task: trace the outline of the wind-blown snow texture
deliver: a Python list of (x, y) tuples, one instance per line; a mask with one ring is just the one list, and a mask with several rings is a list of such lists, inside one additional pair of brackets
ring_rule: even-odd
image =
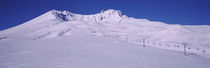
[[(0, 68), (206, 68), (210, 67), (209, 62), (210, 64), (210, 26), (206, 25), (201, 26), (179, 25), (178, 24), (174, 25), (162, 23), (163, 22), (150, 21), (146, 19), (137, 19), (130, 17), (128, 17), (118, 10), (109, 9), (96, 14), (88, 15), (75, 14), (67, 11), (62, 11), (52, 10), (32, 20), (12, 28), (6, 30), (0, 31)], [(187, 56), (184, 56), (183, 51), (183, 42), (187, 42)], [(142, 47), (143, 43), (145, 43), (146, 47)]]

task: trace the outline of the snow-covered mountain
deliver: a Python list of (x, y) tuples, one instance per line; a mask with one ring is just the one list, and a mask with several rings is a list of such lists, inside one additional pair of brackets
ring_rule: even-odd
[(210, 26), (205, 25), (201, 26), (191, 26), (185, 25), (171, 24), (161, 23), (163, 22), (150, 21), (146, 19), (137, 19), (130, 17), (125, 16), (120, 10), (116, 10), (110, 9), (106, 11), (101, 11), (100, 13), (89, 15), (85, 15), (77, 14), (66, 11), (62, 11), (52, 10), (32, 20), (15, 27), (0, 32), (1, 36), (10, 37), (10, 38), (14, 37), (23, 38), (28, 37), (28, 39), (32, 39), (49, 38), (63, 36), (74, 35), (73, 33), (83, 30), (81, 33), (85, 32), (97, 35), (104, 36), (121, 39), (129, 39), (127, 38), (140, 40), (144, 38), (145, 39), (152, 42), (162, 43), (174, 45), (182, 45), (182, 42), (186, 42), (190, 45), (188, 46), (205, 47), (209, 47), (210, 41)]
[(73, 27), (70, 26), (78, 27), (82, 29), (86, 29), (91, 33), (99, 34), (109, 36), (118, 37), (130, 37), (139, 39), (143, 38), (154, 41), (164, 41), (177, 43), (180, 42), (187, 42), (192, 43), (197, 45), (208, 46), (209, 43), (210, 45), (210, 34), (209, 29), (210, 31), (210, 26), (205, 25), (201, 26), (186, 26), (176, 24), (174, 25), (162, 23), (163, 22), (150, 21), (146, 19), (137, 19), (130, 17), (128, 17), (121, 12), (120, 10), (115, 10), (111, 9), (106, 11), (102, 11), (99, 13), (90, 15), (86, 15), (76, 14), (66, 11), (62, 11), (52, 10), (32, 20), (20, 25), (7, 30), (1, 31), (1, 34), (5, 34), (8, 35), (8, 33), (13, 34), (13, 32), (19, 33), (23, 33), (19, 35), (23, 37), (28, 36), (35, 36), (32, 38), (43, 37), (56, 37), (61, 36), (72, 33), (71, 28), (73, 31)]
[[(11, 45), (19, 44), (25, 47), (29, 47), (25, 44), (32, 45), (36, 45), (41, 48), (41, 42), (47, 45), (42, 47), (52, 47), (49, 45), (75, 45), (75, 43), (81, 46), (79, 43), (84, 43), (93, 45), (100, 45), (104, 44), (109, 45), (114, 45), (112, 43), (121, 42), (123, 47), (123, 45), (141, 45), (145, 44), (146, 46), (173, 50), (179, 51), (183, 52), (183, 42), (187, 42), (187, 50), (189, 53), (193, 53), (209, 58), (210, 56), (210, 26), (206, 25), (198, 26), (185, 25), (173, 24), (167, 24), (162, 22), (152, 21), (145, 19), (138, 19), (126, 16), (119, 10), (110, 9), (105, 11), (101, 11), (100, 13), (88, 15), (84, 15), (72, 13), (68, 11), (62, 11), (52, 10), (38, 17), (27, 22), (12, 28), (6, 30), (0, 31), (0, 47), (5, 48), (9, 48), (7, 46), (12, 47)], [(85, 43), (89, 37), (94, 40)], [(9, 63), (6, 63), (2, 66), (7, 66), (4, 68), (8, 68)], [(5, 58), (4, 56), (8, 54), (3, 53), (0, 57)], [(129, 49), (134, 49), (129, 47), (128, 51), (130, 53), (125, 53), (127, 54), (131, 53)], [(0, 62), (3, 63), (10, 60), (5, 60)], [(112, 41), (108, 41), (108, 39), (115, 40), (116, 42)], [(169, 52), (164, 52), (160, 51), (160, 53), (171, 53)], [(7, 50), (3, 49), (1, 51), (6, 51), (11, 52)], [(121, 53), (124, 49), (119, 49)], [(11, 54), (14, 55), (14, 53), (12, 49)], [(27, 54), (28, 50), (23, 52)], [(64, 48), (66, 47), (61, 47), (61, 51)], [(69, 39), (71, 43), (67, 43)], [(97, 44), (98, 40), (101, 44)], [(32, 68), (30, 65), (30, 63), (28, 68)], [(145, 55), (150, 56), (150, 55), (144, 53)], [(193, 62), (196, 61), (197, 63), (197, 60), (192, 60)], [(204, 68), (206, 67), (205, 62), (204, 64)], [(146, 65), (146, 68), (151, 66)], [(54, 42), (56, 44), (49, 44)], [(108, 46), (101, 46), (106, 48)], [(173, 53), (171, 55), (178, 55)], [(66, 68), (64, 67), (57, 67), (60, 68)], [(57, 39), (60, 42), (56, 42)], [(79, 46), (73, 46), (74, 48)], [(149, 50), (153, 51), (153, 49), (149, 49)], [(210, 61), (204, 61), (209, 63)], [(169, 57), (168, 55), (164, 58)], [(27, 40), (29, 42), (24, 42)], [(109, 42), (110, 44), (105, 44)], [(17, 47), (20, 49), (25, 49), (21, 48)], [(127, 66), (132, 66), (131, 64)], [(119, 66), (118, 68), (123, 68)], [(17, 66), (13, 68), (18, 68)], [(123, 48), (118, 46), (116, 47)], [(104, 41), (105, 43), (101, 43)], [(154, 52), (156, 49), (154, 48)], [(75, 51), (74, 49), (71, 51)], [(143, 51), (145, 50), (147, 49), (143, 49)], [(177, 56), (175, 56), (178, 60)], [(101, 68), (99, 64), (99, 68)], [(43, 68), (42, 66), (39, 68)], [(92, 38), (90, 37), (95, 36)], [(96, 47), (98, 46), (91, 46)], [(145, 41), (142, 40), (145, 39)], [(28, 48), (31, 49), (31, 47)], [(112, 51), (107, 52), (113, 52)], [(48, 54), (48, 52), (45, 53)], [(131, 54), (134, 55), (136, 54)], [(175, 63), (176, 64), (179, 62)], [(77, 67), (80, 68), (82, 67)], [(106, 68), (108, 67), (103, 67)], [(115, 68), (117, 67), (112, 67)]]

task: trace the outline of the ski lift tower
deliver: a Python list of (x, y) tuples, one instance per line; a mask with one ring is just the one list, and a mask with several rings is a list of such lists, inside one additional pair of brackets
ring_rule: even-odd
[(187, 56), (186, 50), (187, 46), (187, 42), (183, 42), (182, 44), (184, 45), (184, 55)]
[(143, 47), (145, 47), (145, 38), (143, 38)]

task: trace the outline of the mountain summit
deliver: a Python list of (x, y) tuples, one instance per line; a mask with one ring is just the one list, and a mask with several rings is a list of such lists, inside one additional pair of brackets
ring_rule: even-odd
[(76, 21), (74, 20), (81, 21), (88, 21), (86, 22), (93, 21), (100, 21), (105, 19), (109, 19), (117, 21), (119, 21), (125, 18), (127, 18), (127, 17), (126, 15), (122, 15), (124, 14), (119, 10), (110, 9), (106, 11), (103, 11), (102, 9), (101, 13), (99, 13), (92, 15), (84, 15), (72, 13), (68, 11), (64, 11), (52, 10), (46, 13), (50, 13), (54, 15), (55, 15), (56, 18), (63, 21), (74, 21), (72, 20)]

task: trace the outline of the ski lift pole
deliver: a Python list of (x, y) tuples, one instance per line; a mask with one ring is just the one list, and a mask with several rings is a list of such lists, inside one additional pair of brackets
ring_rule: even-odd
[(186, 50), (187, 46), (187, 43), (185, 42), (183, 43), (184, 47), (184, 55), (187, 56)]
[(143, 37), (143, 47), (145, 47), (145, 39)]

